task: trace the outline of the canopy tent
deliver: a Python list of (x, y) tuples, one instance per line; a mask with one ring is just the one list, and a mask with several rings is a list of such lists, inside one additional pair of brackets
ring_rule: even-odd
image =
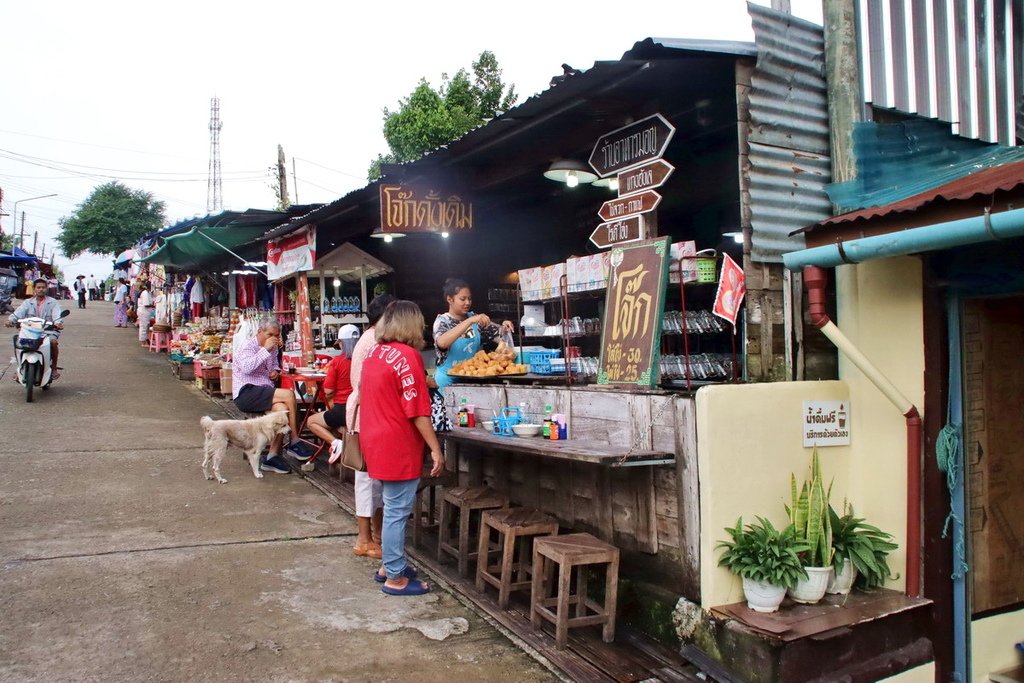
[(33, 263), (38, 260), (36, 257), (29, 254), (19, 247), (15, 246), (10, 252), (0, 252), (0, 262), (9, 264), (20, 263)]
[(120, 253), (114, 260), (114, 270), (123, 269), (138, 257), (138, 253), (131, 248)]

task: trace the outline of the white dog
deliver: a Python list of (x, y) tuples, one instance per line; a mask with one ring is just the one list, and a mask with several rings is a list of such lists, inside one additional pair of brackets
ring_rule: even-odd
[[(205, 433), (204, 456), (202, 466), (205, 477), (209, 480), (215, 478), (221, 483), (227, 483), (220, 470), (220, 466), (229, 445), (243, 449), (245, 456), (249, 461), (255, 478), (264, 478), (260, 468), (260, 457), (264, 448), (278, 435), (286, 435), (290, 430), (287, 411), (275, 411), (257, 418), (242, 420), (225, 420), (215, 421), (208, 416), (201, 418), (200, 423)], [(212, 474), (209, 468), (212, 460)]]

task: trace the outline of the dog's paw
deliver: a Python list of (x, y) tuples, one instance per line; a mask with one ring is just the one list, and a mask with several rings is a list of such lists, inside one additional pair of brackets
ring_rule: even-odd
[(205, 479), (207, 480), (211, 480), (215, 477), (212, 474), (204, 473)]
[(259, 478), (264, 478), (264, 476), (262, 472), (258, 472), (254, 473), (256, 478), (261, 479)]
[(222, 477), (221, 477), (217, 479), (220, 484), (224, 484), (228, 483), (228, 480)]

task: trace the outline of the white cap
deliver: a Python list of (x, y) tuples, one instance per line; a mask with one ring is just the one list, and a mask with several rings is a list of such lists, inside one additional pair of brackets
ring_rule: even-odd
[(341, 327), (339, 333), (338, 338), (343, 340), (346, 339), (357, 339), (360, 335), (360, 330), (356, 325), (350, 324), (346, 324)]

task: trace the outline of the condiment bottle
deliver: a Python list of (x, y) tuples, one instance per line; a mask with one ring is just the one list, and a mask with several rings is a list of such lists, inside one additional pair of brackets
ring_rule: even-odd
[(545, 405), (544, 410), (545, 415), (542, 430), (542, 436), (545, 438), (550, 438), (550, 433), (552, 418), (552, 407), (549, 405)]
[(457, 424), (461, 427), (466, 427), (468, 424), (468, 420), (467, 399), (463, 398), (460, 403), (460, 408), (457, 414)]
[[(475, 405), (470, 404), (465, 406), (466, 414), (466, 427), (472, 428), (476, 428), (475, 411)], [(463, 401), (465, 404), (465, 399)]]
[(560, 417), (559, 413), (552, 416), (551, 421), (549, 425), (549, 433), (548, 438), (551, 440), (559, 440), (559, 433), (558, 420)]

